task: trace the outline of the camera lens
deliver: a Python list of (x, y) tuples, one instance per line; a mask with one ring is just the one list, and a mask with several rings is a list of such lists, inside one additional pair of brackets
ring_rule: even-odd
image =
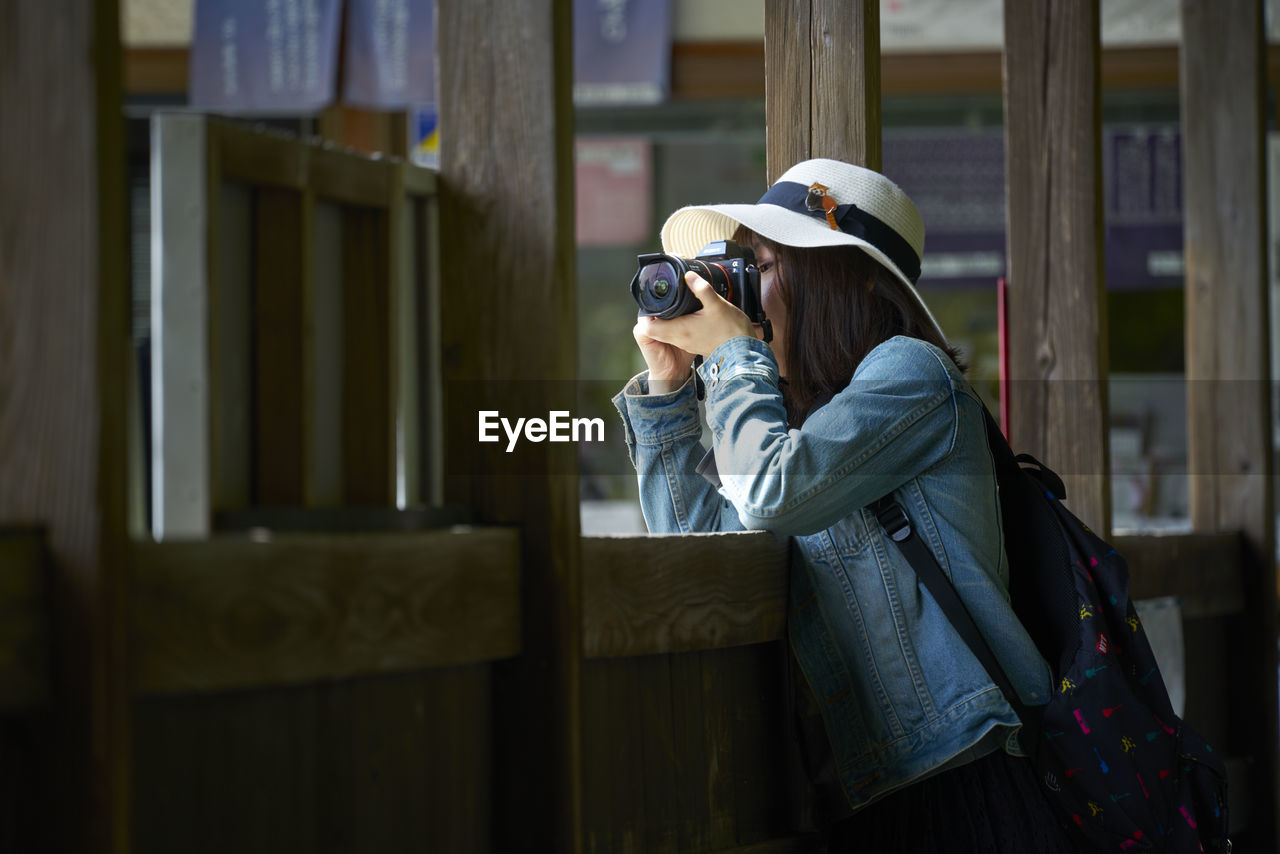
[(638, 305), (640, 315), (668, 319), (691, 313), (701, 307), (701, 303), (693, 295), (683, 279), (685, 272), (696, 265), (702, 268), (706, 266), (698, 262), (663, 254), (639, 255), (640, 266), (630, 285), (631, 293)]
[(642, 308), (647, 312), (653, 314), (663, 314), (671, 308), (679, 289), (672, 284), (678, 279), (677, 272), (669, 262), (664, 261), (646, 266), (640, 272), (638, 299)]

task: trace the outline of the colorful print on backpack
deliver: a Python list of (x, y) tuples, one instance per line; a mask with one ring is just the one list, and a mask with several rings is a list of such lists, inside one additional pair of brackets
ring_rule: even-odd
[[(1039, 523), (1056, 525), (1066, 548), (1065, 561), (1076, 602), (1064, 601), (1062, 580), (1033, 579), (1013, 602), (1032, 631), (1054, 670), (1058, 690), (1042, 712), (1025, 741), (1050, 800), (1078, 834), (1101, 851), (1228, 851), (1224, 763), (1197, 733), (1175, 715), (1153, 653), (1130, 597), (1127, 562), (1060, 504), (1060, 480), (1042, 467), (1023, 471), (1040, 490), (1039, 508), (1023, 510), (1035, 517), (1051, 509), (1052, 517), (1040, 516)], [(1025, 544), (1009, 543), (1012, 572), (1026, 571)], [(1053, 573), (1041, 543), (1037, 573)], [(1020, 547), (1025, 553), (1014, 562)]]

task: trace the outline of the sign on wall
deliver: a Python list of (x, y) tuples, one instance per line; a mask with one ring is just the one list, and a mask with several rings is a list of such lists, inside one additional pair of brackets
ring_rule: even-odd
[[(915, 200), (926, 226), (926, 243), (922, 279), (923, 283), (987, 287), (1006, 272), (1004, 141), (1001, 128), (973, 131), (944, 129), (885, 131), (883, 170)], [(1103, 128), (1102, 162), (1106, 287), (1116, 290), (1181, 287), (1183, 280), (1183, 241), (1180, 134), (1176, 124), (1152, 123)]]
[(436, 102), (434, 65), (435, 59), (434, 0), (346, 0), (347, 6), (342, 95), (344, 102), (371, 109), (395, 110)]
[(189, 104), (199, 109), (226, 113), (288, 115), (314, 113), (335, 101), (340, 0), (200, 0), (196, 7), (190, 59)]
[(574, 0), (574, 102), (579, 105), (628, 104), (651, 104), (663, 102), (669, 93), (672, 29), (671, 0)]
[(435, 69), (434, 0), (200, 0), (196, 5), (190, 60), (189, 102), (196, 109), (231, 114), (303, 115), (316, 113), (335, 102), (338, 94), (339, 25), (345, 15), (342, 97), (346, 103), (372, 110), (403, 110), (435, 102)]
[(1108, 286), (1114, 289), (1182, 287), (1184, 277), (1180, 131), (1175, 124), (1104, 129), (1102, 138), (1106, 235), (1106, 274)]

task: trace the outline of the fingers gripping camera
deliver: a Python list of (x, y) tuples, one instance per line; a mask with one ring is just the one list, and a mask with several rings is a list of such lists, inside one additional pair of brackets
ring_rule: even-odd
[(707, 281), (720, 296), (743, 311), (753, 324), (761, 325), (766, 343), (772, 339), (772, 329), (762, 306), (759, 273), (752, 250), (729, 240), (710, 242), (693, 260), (660, 253), (638, 255), (639, 267), (630, 285), (631, 292), (639, 307), (638, 315), (668, 319), (692, 313), (702, 307), (684, 280), (685, 273), (692, 270)]

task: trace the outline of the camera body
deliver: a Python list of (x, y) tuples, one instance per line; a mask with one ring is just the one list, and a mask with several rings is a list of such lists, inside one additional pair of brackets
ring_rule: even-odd
[(631, 293), (639, 308), (638, 315), (668, 319), (691, 313), (701, 308), (701, 303), (690, 290), (683, 277), (690, 269), (710, 283), (720, 296), (743, 311), (752, 323), (764, 326), (767, 337), (770, 330), (762, 304), (759, 273), (752, 250), (731, 240), (710, 242), (692, 260), (662, 253), (641, 254), (637, 257), (639, 266), (630, 286)]

